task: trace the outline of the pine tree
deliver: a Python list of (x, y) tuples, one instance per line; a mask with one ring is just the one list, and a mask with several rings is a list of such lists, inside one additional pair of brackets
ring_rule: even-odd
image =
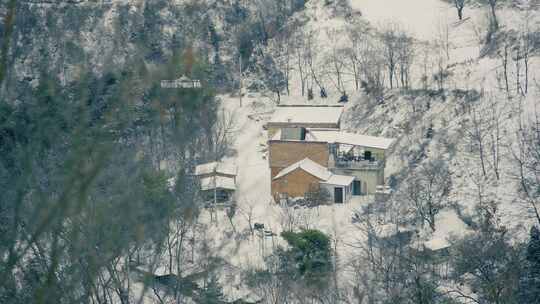
[(197, 302), (201, 304), (215, 304), (224, 303), (223, 298), (223, 292), (222, 288), (217, 279), (216, 275), (211, 275), (204, 289), (201, 293), (200, 298)]
[(526, 254), (526, 260), (525, 273), (524, 273), (520, 283), (520, 303), (529, 304), (540, 303), (540, 232), (537, 227), (533, 226), (530, 232), (530, 240), (527, 247)]

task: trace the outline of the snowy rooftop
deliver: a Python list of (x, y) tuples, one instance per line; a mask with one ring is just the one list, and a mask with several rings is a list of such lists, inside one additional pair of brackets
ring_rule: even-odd
[(306, 135), (306, 141), (318, 141), (323, 142), (345, 144), (386, 150), (394, 143), (395, 139), (379, 137), (370, 136), (327, 129), (309, 129), (309, 131)]
[(424, 242), (424, 247), (433, 251), (435, 251), (443, 249), (450, 247), (450, 243), (445, 239), (431, 239), (431, 240)]
[(315, 162), (308, 158), (304, 158), (304, 159), (293, 164), (285, 168), (278, 173), (273, 179), (277, 179), (282, 177), (290, 173), (299, 168), (320, 179), (325, 181), (329, 179), (332, 174), (327, 168)]
[[(369, 148), (373, 148), (387, 150), (395, 141), (395, 139), (389, 138), (369, 136), (360, 134), (344, 132), (337, 129), (330, 128), (328, 129), (318, 129), (308, 128), (306, 135), (305, 141), (336, 143), (347, 145), (359, 146)], [(278, 130), (272, 137), (270, 140), (274, 141), (283, 140), (289, 140), (287, 139), (283, 139), (281, 130)]]
[(349, 176), (332, 174), (328, 180), (323, 183), (326, 184), (337, 185), (342, 186), (347, 186), (351, 184), (355, 178), (353, 176)]
[(268, 123), (271, 124), (291, 123), (302, 124), (338, 124), (341, 118), (343, 107), (339, 106), (284, 106), (282, 107), (277, 107), (273, 115)]
[(308, 158), (302, 160), (293, 164), (279, 172), (274, 179), (278, 179), (290, 173), (299, 168), (314, 176), (318, 178), (323, 181), (320, 183), (342, 186), (348, 186), (353, 182), (354, 178), (353, 176), (338, 175), (334, 174), (325, 167), (315, 162)]
[(236, 186), (235, 183), (234, 178), (221, 176), (212, 176), (204, 178), (200, 181), (201, 186), (201, 190), (206, 191), (206, 190), (221, 189), (232, 190), (236, 190)]
[(195, 175), (197, 176), (210, 174), (215, 173), (219, 173), (227, 175), (237, 175), (237, 168), (234, 164), (219, 162), (212, 162), (208, 163), (202, 164), (196, 166), (195, 169)]

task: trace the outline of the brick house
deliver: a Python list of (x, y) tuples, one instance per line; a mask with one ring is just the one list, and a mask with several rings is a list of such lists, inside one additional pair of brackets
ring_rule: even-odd
[[(274, 129), (268, 141), (269, 153), (269, 165), (271, 172), (271, 190), (273, 197), (277, 201), (286, 197), (301, 197), (315, 185), (326, 188), (330, 194), (333, 202), (340, 203), (346, 202), (353, 196), (371, 194), (376, 194), (377, 186), (384, 185), (385, 179), (384, 171), (386, 158), (386, 152), (394, 142), (394, 139), (369, 136), (341, 131), (337, 128), (313, 128), (312, 126), (318, 117), (312, 117), (310, 124), (303, 124), (298, 121), (293, 125), (287, 125), (280, 129), (274, 125)], [(287, 116), (282, 108), (278, 116)], [(310, 108), (305, 108), (308, 113), (313, 113)], [(338, 126), (341, 118), (337, 117)], [(289, 114), (297, 113), (296, 109)], [(326, 124), (327, 119), (321, 121)]]
[(315, 162), (308, 158), (303, 159), (283, 169), (273, 178), (271, 187), (279, 199), (285, 199), (289, 197), (303, 197), (305, 193), (314, 189), (324, 188), (330, 196), (331, 201), (338, 203), (347, 202), (352, 194), (352, 184), (355, 177), (334, 174), (327, 168)]

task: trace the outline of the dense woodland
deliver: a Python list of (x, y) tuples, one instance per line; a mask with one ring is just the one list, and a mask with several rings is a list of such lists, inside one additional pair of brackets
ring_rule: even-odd
[[(418, 41), (399, 24), (371, 25), (344, 0), (88, 1), (3, 0), (0, 4), (0, 303), (404, 303), (429, 304), (472, 303), (483, 304), (540, 303), (540, 125), (538, 113), (527, 106), (531, 100), (538, 107), (539, 85), (534, 77), (534, 59), (540, 55), (540, 26), (524, 23), (516, 30), (504, 26), (500, 13), (511, 9), (534, 15), (540, 14), (537, 2), (501, 0), (447, 0), (462, 21), (473, 7), (488, 12), (477, 27), (478, 56), (498, 63), (490, 85), (470, 86), (450, 61), (448, 30), (441, 26), (436, 41)], [(352, 127), (365, 128), (361, 123), (383, 124), (389, 115), (376, 116), (380, 108), (410, 108), (404, 134), (387, 134), (400, 138), (395, 153), (404, 166), (388, 178), (395, 193), (362, 206), (354, 220), (358, 242), (346, 244), (353, 257), (343, 267), (336, 238), (303, 219), (293, 218), (286, 207), (282, 215), (285, 229), (274, 237), (281, 240), (264, 258), (264, 267), (234, 270), (211, 245), (200, 215), (206, 212), (191, 172), (196, 164), (234, 154), (234, 117), (220, 108), (224, 98), (245, 93), (264, 95), (264, 102), (273, 106), (295, 94), (306, 102), (334, 97), (344, 100), (361, 93), (366, 104), (347, 113)], [(454, 209), (472, 233), (450, 239), (451, 246), (443, 252), (422, 251), (412, 240), (437, 231), (440, 211)], [(499, 196), (491, 190), (512, 182), (512, 202), (524, 210), (521, 217), (530, 219), (517, 230), (503, 224)], [(251, 210), (232, 206), (224, 211), (234, 232), (229, 239), (255, 238)], [(462, 208), (456, 195), (465, 191), (454, 177), (459, 173), (451, 165), (464, 155), (475, 164), (462, 170), (470, 173), (474, 207)], [(308, 26), (314, 22), (305, 11), (314, 4), (330, 16), (343, 19), (349, 25), (341, 31), (321, 33)], [(166, 90), (160, 87), (160, 80), (175, 79), (182, 75), (201, 80), (202, 89)], [(251, 296), (233, 297), (227, 290), (228, 275), (233, 272)], [(397, 229), (391, 237), (379, 237), (379, 224), (384, 222)], [(248, 219), (249, 230), (236, 232), (235, 216)], [(518, 131), (507, 137), (505, 127), (518, 121)], [(460, 118), (457, 134), (446, 120)], [(313, 210), (323, 203), (315, 196), (308, 199)], [(430, 144), (437, 139), (438, 154), (430, 152)], [(429, 113), (451, 103), (452, 110)], [(400, 231), (404, 226), (415, 227), (416, 233)], [(429, 116), (430, 124), (417, 123)]]

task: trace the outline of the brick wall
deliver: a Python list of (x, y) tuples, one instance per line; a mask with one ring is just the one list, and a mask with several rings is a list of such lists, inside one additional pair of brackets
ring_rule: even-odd
[(327, 167), (329, 154), (328, 147), (326, 143), (295, 141), (269, 141), (269, 166), (271, 169), (271, 178), (275, 177), (282, 169), (299, 161), (307, 157), (323, 166)]
[(313, 185), (319, 186), (319, 179), (301, 169), (297, 169), (292, 172), (276, 180), (272, 180), (271, 187), (272, 194), (275, 200), (279, 202), (279, 193), (287, 193), (289, 197), (297, 197), (304, 196), (305, 193), (310, 190), (310, 186)]

